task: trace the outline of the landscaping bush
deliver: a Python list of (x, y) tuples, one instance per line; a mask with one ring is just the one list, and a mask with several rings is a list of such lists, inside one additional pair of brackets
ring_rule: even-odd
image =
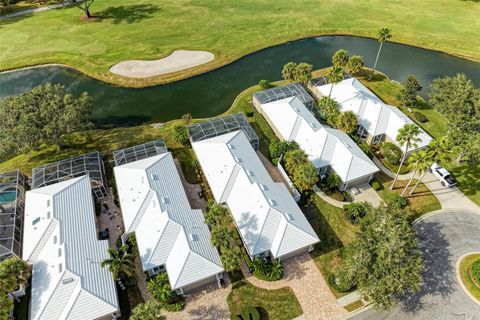
[(299, 149), (299, 148), (298, 144), (294, 141), (286, 142), (287, 141), (272, 140), (269, 145), (270, 158), (274, 159), (279, 158), (281, 155), (287, 152), (294, 150)]
[(260, 314), (257, 308), (256, 307), (248, 306), (243, 309), (241, 313), (241, 318), (242, 316), (243, 320), (260, 320)]
[(428, 122), (428, 118), (423, 114), (419, 112), (415, 111), (414, 113), (413, 111), (413, 116), (418, 122), (423, 123)]
[(184, 297), (176, 296), (180, 298), (182, 298), (177, 301), (172, 303), (164, 304), (161, 305), (162, 309), (163, 309), (169, 312), (177, 312), (182, 311), (185, 307), (185, 302), (183, 298)]
[(173, 129), (173, 140), (177, 143), (182, 145), (183, 146), (187, 146), (189, 142), (188, 133), (187, 128), (184, 126), (174, 126)]
[[(346, 277), (343, 277), (339, 275), (335, 275), (334, 273), (330, 273), (328, 276), (327, 280), (329, 284), (335, 291), (340, 292), (347, 292), (351, 290), (355, 285), (353, 282), (345, 281)], [(339, 271), (337, 273), (339, 274), (343, 271)]]
[(258, 84), (262, 89), (268, 89), (272, 87), (272, 86), (270, 82), (271, 81), (265, 80), (260, 80)]
[(358, 224), (359, 220), (365, 216), (371, 208), (372, 208), (370, 204), (366, 202), (353, 202), (355, 203), (348, 204), (343, 207), (344, 212), (346, 216), (350, 221), (353, 224)]
[(403, 208), (407, 206), (407, 199), (397, 194), (392, 194), (387, 201), (387, 205), (391, 206), (395, 208)]
[(471, 268), (472, 274), (474, 278), (474, 280), (478, 283), (476, 284), (480, 284), (480, 258), (473, 263)]
[(269, 260), (262, 258), (258, 258), (253, 261), (253, 266), (254, 270), (253, 273), (256, 277), (262, 280), (271, 281), (275, 281), (280, 280), (283, 276), (284, 269), (282, 264), (276, 260)]
[(381, 144), (380, 150), (383, 157), (390, 163), (394, 165), (398, 165), (402, 156), (402, 152), (400, 148), (393, 143), (389, 142), (386, 142)]
[(382, 184), (375, 179), (374, 178), (371, 182), (371, 184), (372, 188), (376, 191), (378, 191), (382, 189)]

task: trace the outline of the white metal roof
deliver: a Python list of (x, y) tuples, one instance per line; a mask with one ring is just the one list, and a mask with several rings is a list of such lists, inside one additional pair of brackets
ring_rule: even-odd
[(237, 131), (201, 141), (195, 142), (192, 145), (217, 202), (227, 203), (251, 257), (269, 250), (273, 257), (277, 258), (320, 241), (318, 237), (288, 191), (284, 184), (274, 182), (268, 173), (242, 131)]
[(171, 153), (167, 152), (159, 155), (125, 164), (114, 168), (115, 175), (126, 232), (135, 232), (143, 268), (146, 271), (161, 265), (165, 265), (172, 289), (180, 288), (207, 278), (224, 271), (216, 248), (210, 244), (210, 233), (201, 210), (192, 210), (190, 206)]
[[(360, 124), (367, 130), (370, 135), (375, 136), (380, 134), (384, 134), (390, 138), (395, 143), (404, 150), (404, 146), (400, 146), (396, 140), (398, 134), (398, 130), (406, 124), (414, 123), (410, 118), (403, 113), (397, 108), (384, 103), (358, 80), (354, 78), (350, 78), (333, 85), (331, 97), (338, 102), (342, 111), (352, 111), (358, 115)], [(422, 140), (418, 144), (417, 148), (422, 148), (428, 145), (432, 139), (422, 128), (419, 138)], [(316, 87), (322, 95), (328, 96), (331, 88), (332, 84), (327, 84)]]
[(373, 174), (379, 171), (375, 164), (370, 160), (350, 137), (342, 131), (321, 125), (314, 116), (297, 97), (292, 97), (261, 105), (262, 114), (269, 118), (272, 124), (284, 140), (297, 142), (300, 148), (304, 150), (310, 160), (317, 169), (326, 165), (330, 165), (333, 169), (345, 183)]
[(32, 291), (30, 303), (30, 319), (95, 319), (113, 313), (119, 309), (115, 284), (111, 274), (108, 269), (100, 267), (100, 262), (107, 258), (108, 242), (97, 240), (95, 212), (89, 176), (83, 176), (26, 192), (26, 203), (24, 223), (24, 236), (23, 259), (33, 264), (32, 281)]

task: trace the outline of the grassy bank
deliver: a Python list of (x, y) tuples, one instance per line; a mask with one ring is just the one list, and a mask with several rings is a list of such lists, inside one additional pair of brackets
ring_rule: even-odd
[(472, 265), (476, 260), (480, 259), (480, 254), (472, 254), (462, 258), (464, 259), (460, 262), (459, 269), (460, 277), (466, 289), (480, 302), (480, 283), (477, 283), (474, 279), (471, 270)]
[[(307, 0), (278, 2), (271, 0), (230, 2), (216, 1), (210, 2), (139, 0), (134, 2), (123, 0), (104, 0), (93, 3), (91, 10), (95, 18), (88, 21), (82, 18), (83, 13), (76, 8), (59, 9), (0, 21), (0, 70), (4, 70), (47, 63), (60, 63), (69, 65), (95, 78), (125, 86), (146, 86), (184, 78), (222, 66), (256, 50), (304, 37), (326, 34), (346, 34), (370, 37), (375, 37), (379, 28), (389, 26), (394, 32), (394, 41), (439, 50), (479, 60), (480, 21), (477, 17), (480, 4), (475, 1), (433, 0), (423, 0), (412, 2), (386, 2), (379, 0), (353, 0), (322, 2)], [(214, 53), (216, 58), (212, 62), (186, 71), (140, 80), (133, 80), (114, 75), (108, 72), (110, 66), (123, 60), (138, 59), (158, 59), (166, 56), (177, 49), (207, 50)]]

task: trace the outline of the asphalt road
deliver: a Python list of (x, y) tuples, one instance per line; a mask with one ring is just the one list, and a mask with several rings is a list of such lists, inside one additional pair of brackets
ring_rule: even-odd
[(480, 251), (480, 214), (445, 210), (440, 213), (430, 216), (419, 222), (414, 226), (417, 230), (425, 262), (425, 269), (423, 277), (424, 284), (418, 293), (402, 301), (396, 308), (388, 312), (378, 312), (372, 309), (367, 310), (350, 318), (356, 320), (414, 320), (480, 320), (480, 305), (474, 302), (463, 290), (457, 280), (455, 266), (457, 261), (463, 254), (474, 251)]

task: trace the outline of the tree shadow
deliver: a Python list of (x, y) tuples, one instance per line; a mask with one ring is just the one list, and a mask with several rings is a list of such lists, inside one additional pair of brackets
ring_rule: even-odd
[(428, 222), (422, 221), (415, 226), (419, 242), (419, 246), (424, 260), (423, 281), (420, 290), (416, 293), (412, 295), (400, 298), (400, 306), (405, 312), (414, 313), (428, 307), (423, 298), (427, 296), (438, 296), (445, 298), (452, 294), (454, 290), (455, 276), (451, 261), (451, 255), (448, 249), (450, 245), (447, 239), (442, 231), (443, 225), (437, 222)]
[(124, 22), (130, 24), (139, 22), (143, 20), (151, 18), (155, 12), (159, 11), (160, 9), (158, 6), (150, 4), (139, 4), (135, 5), (122, 6), (114, 7), (110, 7), (98, 13), (98, 16), (105, 20), (110, 18), (114, 24), (119, 24)]

